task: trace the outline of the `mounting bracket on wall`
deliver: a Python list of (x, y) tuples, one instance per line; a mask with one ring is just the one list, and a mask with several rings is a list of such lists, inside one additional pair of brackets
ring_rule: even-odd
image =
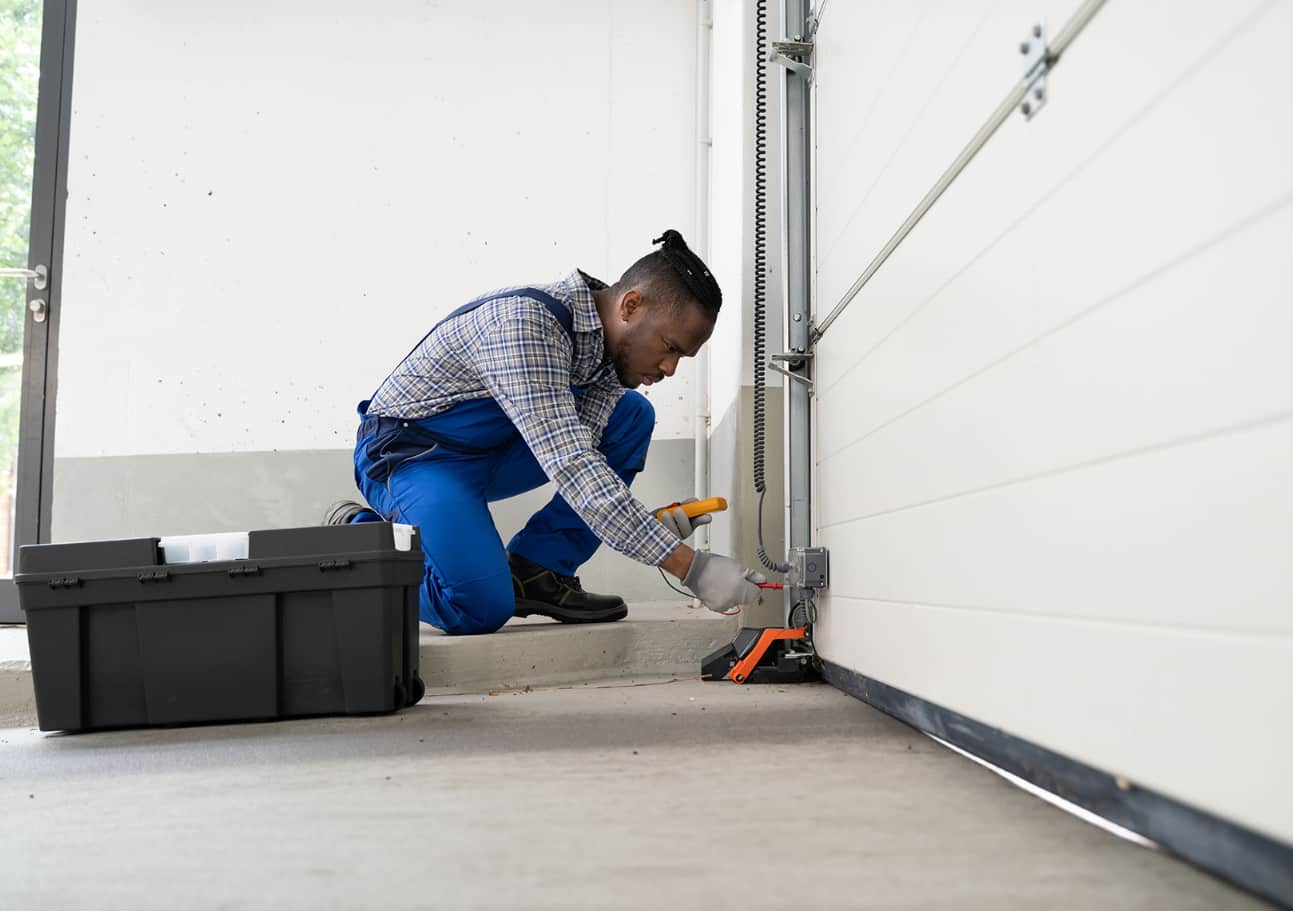
[[(812, 359), (814, 354), (801, 351), (796, 352), (770, 355), (766, 368), (808, 386), (811, 392), (813, 385), (813, 380), (805, 375)], [(786, 364), (784, 368), (774, 363), (776, 361), (780, 361)], [(802, 373), (792, 371), (804, 371)]]
[(811, 64), (804, 62), (804, 58), (812, 57), (813, 45), (812, 41), (783, 40), (771, 42), (771, 49), (768, 55), (768, 61), (778, 63), (811, 83), (813, 71)]
[(1019, 110), (1029, 121), (1045, 106), (1047, 99), (1046, 77), (1054, 58), (1047, 43), (1044, 22), (1033, 25), (1028, 35), (1020, 44), (1020, 52), (1024, 57), (1024, 78), (1027, 83), (1027, 89)]

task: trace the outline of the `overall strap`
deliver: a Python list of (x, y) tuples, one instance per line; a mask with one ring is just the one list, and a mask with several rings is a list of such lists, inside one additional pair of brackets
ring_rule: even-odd
[[(574, 342), (573, 315), (569, 307), (563, 302), (544, 291), (531, 287), (520, 287), (502, 291), (476, 299), (456, 309), (433, 326), (405, 356), (401, 363), (416, 351), (436, 329), (458, 316), (464, 315), (491, 301), (511, 297), (524, 297), (543, 304), (558, 321), (573, 346)], [(364, 404), (365, 409), (372, 396)]]
[(450, 320), (473, 311), (483, 304), (496, 300), (511, 297), (524, 297), (543, 304), (557, 320), (572, 343), (574, 343), (573, 316), (569, 307), (558, 299), (543, 291), (532, 287), (524, 287), (506, 290), (474, 300), (456, 309), (434, 326), (432, 332)]

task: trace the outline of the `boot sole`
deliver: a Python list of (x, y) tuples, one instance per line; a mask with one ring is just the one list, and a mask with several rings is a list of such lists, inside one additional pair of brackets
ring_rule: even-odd
[(610, 622), (626, 618), (628, 611), (627, 605), (622, 602), (616, 606), (597, 611), (570, 609), (554, 604), (524, 599), (516, 599), (515, 615), (521, 617), (536, 615), (546, 616), (563, 623), (587, 623)]

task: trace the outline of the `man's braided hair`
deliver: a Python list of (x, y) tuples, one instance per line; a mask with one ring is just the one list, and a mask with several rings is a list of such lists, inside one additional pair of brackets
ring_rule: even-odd
[(683, 300), (691, 300), (698, 304), (711, 319), (716, 318), (721, 307), (722, 294), (718, 284), (706, 265), (687, 245), (679, 231), (670, 228), (651, 242), (662, 246), (643, 257), (629, 267), (617, 283), (619, 287), (626, 288), (638, 285), (648, 286), (653, 293), (669, 300), (677, 307)]

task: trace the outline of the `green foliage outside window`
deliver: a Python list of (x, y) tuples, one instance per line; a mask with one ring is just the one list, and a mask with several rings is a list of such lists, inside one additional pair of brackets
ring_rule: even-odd
[[(0, 266), (27, 266), (41, 28), (41, 0), (0, 0)], [(21, 385), (23, 336), (26, 313), (26, 285), (21, 279), (0, 279), (0, 451), (12, 459), (16, 454)], [(0, 453), (0, 468), (7, 468), (5, 456)]]

